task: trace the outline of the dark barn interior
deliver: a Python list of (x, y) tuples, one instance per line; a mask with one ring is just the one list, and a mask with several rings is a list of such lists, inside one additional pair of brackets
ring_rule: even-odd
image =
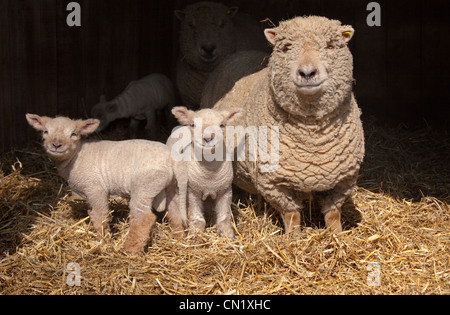
[[(36, 136), (24, 119), (25, 113), (30, 112), (46, 115), (67, 115), (73, 117), (86, 117), (102, 93), (110, 97), (117, 95), (131, 81), (153, 72), (161, 72), (173, 76), (177, 51), (178, 23), (173, 13), (174, 9), (181, 9), (193, 1), (179, 0), (162, 1), (150, 0), (80, 0), (82, 27), (69, 27), (66, 23), (68, 1), (56, 0), (0, 0), (0, 58), (1, 62), (0, 81), (0, 151), (4, 152), (21, 145)], [(225, 5), (235, 6), (261, 20), (268, 18), (276, 24), (281, 20), (301, 15), (323, 15), (353, 25), (357, 33), (350, 44), (354, 59), (355, 92), (365, 120), (374, 116), (378, 124), (398, 125), (403, 124), (413, 129), (428, 126), (439, 129), (448, 129), (450, 93), (448, 87), (450, 46), (447, 39), (450, 29), (447, 17), (449, 3), (443, 0), (421, 1), (416, 0), (378, 1), (381, 7), (381, 26), (369, 27), (366, 22), (368, 1), (352, 0), (339, 1), (327, 0), (303, 0), (299, 1), (281, 0), (226, 0)]]
[[(221, 0), (228, 6), (237, 6), (260, 21), (268, 19), (274, 23), (297, 16), (322, 15), (352, 25), (356, 32), (349, 45), (354, 58), (355, 97), (362, 110), (366, 152), (354, 192), (342, 208), (343, 233), (330, 235), (318, 204), (310, 201), (301, 213), (301, 232), (285, 234), (280, 215), (262, 198), (234, 190), (231, 208), (234, 225), (238, 238), (234, 241), (221, 237), (215, 226), (209, 226), (199, 240), (194, 234), (177, 241), (162, 212), (151, 232), (151, 240), (142, 257), (130, 257), (123, 252), (123, 245), (130, 229), (129, 202), (124, 198), (110, 199), (112, 239), (108, 242), (99, 241), (89, 215), (89, 204), (76, 197), (42, 147), (39, 134), (29, 126), (25, 118), (26, 112), (49, 116), (64, 115), (73, 118), (87, 118), (102, 93), (111, 99), (124, 90), (129, 82), (155, 72), (166, 74), (174, 81), (180, 23), (174, 15), (174, 10), (183, 8), (194, 0), (74, 0), (81, 6), (81, 26), (69, 27), (66, 22), (70, 0), (0, 0), (0, 295), (33, 294), (135, 294), (226, 295), (265, 295), (269, 295), (364, 294), (450, 294), (450, 157), (449, 116), (450, 24), (448, 19), (450, 4), (449, 0), (378, 0), (381, 10), (381, 26), (367, 26), (369, 0)], [(94, 134), (93, 139), (121, 140), (129, 138), (126, 119), (115, 122), (104, 132)], [(182, 309), (179, 303), (169, 303), (176, 310)], [(270, 307), (274, 310), (279, 306), (272, 300)], [(81, 282), (76, 284), (76, 271)]]

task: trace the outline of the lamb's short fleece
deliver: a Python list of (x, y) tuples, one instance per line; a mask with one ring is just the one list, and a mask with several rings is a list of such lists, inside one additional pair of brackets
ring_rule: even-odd
[[(172, 111), (174, 115), (184, 127), (174, 132), (166, 144), (172, 149), (172, 155), (178, 154), (183, 150), (189, 150), (185, 160), (177, 162), (175, 169), (182, 174), (187, 174), (189, 219), (190, 228), (193, 232), (204, 231), (206, 222), (204, 216), (204, 212), (213, 211), (216, 218), (216, 224), (219, 235), (234, 239), (234, 231), (232, 223), (230, 204), (231, 206), (233, 173), (232, 162), (226, 159), (226, 150), (224, 140), (225, 127), (240, 115), (240, 110), (219, 111), (210, 109), (206, 109), (196, 112), (189, 110), (185, 107), (175, 107)], [(177, 135), (187, 136), (188, 140), (180, 139)], [(180, 140), (183, 145), (176, 145)], [(214, 209), (207, 209), (211, 204)]]
[[(108, 197), (113, 196), (130, 196), (130, 230), (124, 245), (124, 250), (130, 254), (141, 254), (149, 238), (150, 229), (154, 225), (156, 217), (152, 210), (153, 206), (159, 211), (164, 211), (166, 204), (166, 189), (177, 185), (169, 149), (162, 143), (141, 140), (119, 141), (86, 141), (81, 137), (93, 133), (101, 123), (97, 119), (79, 120), (74, 120), (64, 117), (49, 118), (27, 113), (26, 118), (31, 126), (37, 130), (42, 131), (44, 148), (49, 156), (55, 163), (60, 176), (66, 179), (73, 192), (87, 201), (91, 207), (89, 214), (94, 227), (99, 237), (109, 239), (110, 235)], [(175, 209), (168, 213), (168, 219), (175, 233), (179, 236), (183, 235), (183, 216)]]

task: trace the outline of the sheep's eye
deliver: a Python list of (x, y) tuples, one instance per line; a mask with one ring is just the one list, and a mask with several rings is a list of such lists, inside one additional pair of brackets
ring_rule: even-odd
[(77, 133), (73, 133), (72, 132), (71, 137), (77, 137)]
[(335, 47), (332, 43), (328, 43), (327, 48), (328, 49), (334, 49)]
[(221, 123), (220, 128), (225, 128), (225, 124), (222, 124)]
[(195, 124), (190, 124), (191, 129), (192, 128), (195, 128)]
[(225, 22), (224, 20), (220, 20), (218, 25), (220, 28), (224, 28), (226, 23)]
[(287, 44), (282, 45), (281, 47), (281, 51), (285, 53), (289, 51), (292, 45), (292, 44), (287, 43)]
[(196, 28), (195, 27), (195, 25), (194, 21), (190, 21), (188, 24), (188, 26), (192, 29)]
[(45, 135), (47, 135), (49, 133), (48, 130), (44, 130), (43, 133)]

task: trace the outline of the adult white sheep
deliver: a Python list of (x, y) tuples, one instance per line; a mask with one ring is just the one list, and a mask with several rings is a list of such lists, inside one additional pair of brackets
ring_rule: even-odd
[[(89, 215), (99, 238), (110, 239), (109, 212), (108, 200), (110, 196), (130, 196), (130, 230), (123, 247), (126, 253), (133, 254), (140, 254), (149, 238), (150, 229), (154, 225), (156, 217), (152, 210), (152, 205), (159, 211), (164, 211), (166, 204), (166, 189), (176, 185), (170, 150), (162, 143), (143, 140), (133, 140), (116, 142), (112, 141), (82, 141), (82, 136), (93, 133), (99, 125), (100, 121), (93, 119), (75, 121), (65, 117), (49, 118), (27, 113), (26, 118), (30, 126), (43, 133), (43, 145), (49, 157), (55, 162), (59, 175), (65, 179), (74, 193), (88, 202), (91, 207)], [(176, 236), (182, 236), (184, 232), (183, 221), (186, 221), (185, 209), (175, 210), (168, 213), (168, 219)], [(180, 191), (186, 196), (186, 190), (181, 187)]]
[(227, 7), (220, 3), (208, 2), (200, 2), (187, 6), (184, 11), (175, 11), (176, 17), (181, 21), (179, 42), (180, 46), (180, 57), (177, 63), (177, 86), (185, 106), (194, 109), (199, 107), (203, 88), (210, 72), (221, 63), (226, 56), (237, 51), (254, 49), (269, 51), (269, 47), (264, 39), (262, 27), (248, 15), (240, 12), (237, 7)]
[[(212, 211), (216, 218), (217, 229), (220, 235), (234, 240), (234, 230), (232, 225), (231, 210), (233, 171), (232, 162), (226, 158), (227, 154), (224, 141), (225, 127), (240, 115), (240, 110), (221, 111), (206, 109), (196, 112), (189, 110), (185, 107), (174, 107), (172, 112), (179, 122), (184, 126), (174, 132), (166, 143), (172, 150), (172, 155), (177, 162), (176, 167), (179, 173), (187, 174), (188, 199), (189, 225), (194, 233), (205, 230), (206, 221), (203, 215)], [(212, 205), (212, 209), (207, 208)]]
[(112, 121), (122, 118), (131, 118), (130, 126), (132, 137), (136, 136), (140, 120), (146, 120), (146, 130), (150, 139), (154, 139), (158, 138), (161, 125), (156, 118), (157, 111), (169, 110), (175, 105), (175, 91), (171, 80), (166, 76), (162, 74), (154, 73), (136, 81), (132, 81), (123, 92), (111, 101), (106, 101), (104, 94), (100, 98), (100, 102), (94, 106), (91, 112), (92, 116), (100, 120), (99, 132), (106, 128)]
[[(283, 22), (276, 28), (266, 30), (265, 35), (274, 48), (268, 68), (239, 80), (230, 92), (215, 105), (215, 109), (224, 110), (238, 106), (243, 106), (243, 117), (234, 121), (232, 125), (249, 126), (277, 126), (279, 130), (279, 168), (273, 172), (261, 172), (261, 167), (268, 163), (262, 161), (252, 162), (248, 160), (235, 163), (235, 184), (253, 193), (259, 193), (276, 209), (281, 212), (287, 233), (300, 227), (300, 212), (304, 207), (304, 203), (312, 197), (317, 198), (327, 226), (333, 232), (342, 232), (341, 217), (341, 207), (354, 188), (364, 155), (364, 140), (362, 124), (360, 118), (361, 113), (356, 102), (352, 91), (353, 77), (353, 59), (347, 44), (354, 34), (353, 28), (338, 21), (315, 16), (297, 18)], [(255, 152), (256, 148), (249, 148), (250, 152)], [(267, 139), (269, 147), (271, 139)]]

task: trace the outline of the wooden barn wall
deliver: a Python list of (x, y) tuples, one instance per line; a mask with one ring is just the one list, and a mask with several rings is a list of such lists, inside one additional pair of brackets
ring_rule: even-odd
[[(27, 140), (36, 138), (35, 134), (26, 124), (24, 114), (30, 112), (48, 115), (68, 115), (72, 117), (86, 117), (102, 92), (111, 98), (118, 93), (132, 80), (153, 72), (161, 72), (172, 76), (176, 49), (177, 22), (173, 16), (173, 10), (182, 8), (193, 1), (173, 0), (79, 0), (82, 10), (82, 27), (68, 27), (66, 23), (68, 1), (58, 0), (0, 0), (0, 152), (7, 151), (13, 146), (23, 145)], [(232, 6), (237, 5), (241, 10), (252, 14), (259, 19), (269, 18), (274, 22), (296, 16), (314, 14), (339, 19), (344, 23), (353, 25), (357, 32), (350, 45), (355, 60), (356, 95), (365, 117), (374, 115), (380, 123), (400, 124), (405, 123), (412, 127), (423, 124), (424, 120), (437, 127), (448, 127), (450, 94), (449, 90), (450, 48), (448, 37), (450, 33), (450, 24), (447, 17), (450, 7), (447, 0), (422, 1), (418, 0), (378, 1), (382, 9), (382, 27), (369, 27), (366, 23), (368, 0), (225, 0), (225, 4)]]

